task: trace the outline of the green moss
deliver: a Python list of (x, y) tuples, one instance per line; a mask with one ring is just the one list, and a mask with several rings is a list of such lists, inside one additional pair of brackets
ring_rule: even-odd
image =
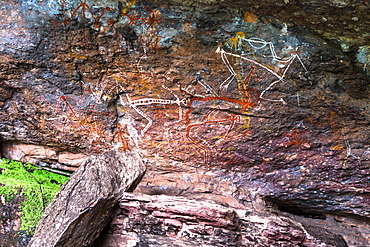
[(16, 195), (20, 195), (24, 198), (21, 203), (22, 218), (21, 216), (22, 224), (20, 230), (24, 231), (28, 234), (33, 234), (35, 227), (40, 219), (46, 206), (51, 202), (55, 194), (63, 184), (67, 181), (68, 177), (35, 167), (30, 164), (24, 164), (20, 162), (3, 159), (0, 162), (0, 195), (5, 196), (5, 202), (9, 203), (12, 198)]

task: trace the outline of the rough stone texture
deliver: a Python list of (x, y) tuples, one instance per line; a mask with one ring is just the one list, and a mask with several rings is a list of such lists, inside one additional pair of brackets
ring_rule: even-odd
[[(190, 200), (207, 201), (212, 201), (220, 205), (232, 208), (238, 212), (240, 210), (246, 210), (251, 214), (280, 217), (287, 217), (297, 224), (302, 224), (311, 235), (315, 236), (319, 235), (322, 229), (327, 229), (339, 239), (340, 235), (346, 242), (348, 246), (366, 246), (370, 241), (370, 226), (367, 219), (363, 218), (353, 218), (353, 215), (337, 215), (338, 211), (313, 210), (311, 209), (319, 205), (309, 205), (309, 199), (302, 199), (299, 206), (297, 200), (285, 201), (281, 204), (277, 204), (267, 200), (263, 195), (266, 191), (275, 189), (269, 184), (247, 182), (242, 184), (234, 183), (230, 178), (239, 176), (230, 171), (228, 175), (218, 172), (212, 172), (208, 169), (200, 168), (190, 171), (178, 170), (174, 170), (175, 166), (179, 169), (180, 165), (174, 166), (163, 164), (158, 164), (158, 167), (166, 167), (162, 172), (151, 173), (147, 173), (136, 191), (144, 194), (157, 195), (178, 196), (185, 197)], [(271, 231), (280, 232), (279, 226), (271, 225)], [(254, 246), (252, 241), (246, 246)], [(152, 168), (148, 168), (149, 171), (156, 170)], [(171, 170), (171, 173), (165, 172)]]
[(7, 143), (2, 145), (1, 149), (3, 154), (5, 158), (16, 160), (23, 162), (29, 162), (42, 165), (49, 165), (44, 162), (53, 161), (51, 167), (63, 170), (74, 172), (82, 163), (88, 156), (82, 153), (76, 154), (68, 152), (58, 151), (54, 148), (50, 147), (32, 144), (11, 143)]
[(106, 247), (127, 246), (228, 246), (330, 246), (344, 247), (348, 246), (341, 235), (334, 233), (330, 230), (314, 226), (310, 222), (300, 223), (299, 219), (293, 219), (288, 217), (275, 215), (271, 212), (245, 207), (237, 209), (227, 206), (218, 204), (209, 200), (204, 201), (163, 195), (155, 195), (151, 196), (139, 194), (123, 194), (120, 204), (121, 213), (115, 216), (110, 224), (92, 246)]
[[(5, 42), (0, 44), (0, 138), (4, 157), (13, 158), (17, 147), (39, 146), (39, 150), (45, 150), (50, 156), (24, 151), (22, 155), (36, 162), (73, 171), (77, 165), (69, 163), (62, 154), (88, 154), (120, 149), (135, 150), (151, 161), (147, 174), (139, 188), (140, 193), (180, 195), (203, 200), (207, 198), (239, 208), (249, 201), (264, 201), (283, 213), (322, 218), (349, 219), (356, 229), (367, 228), (369, 220), (369, 162), (370, 156), (369, 115), (369, 78), (370, 50), (368, 42), (369, 4), (365, 1), (220, 1), (153, 1), (60, 1), (48, 0), (44, 1), (0, 1), (3, 19), (0, 26)], [(348, 244), (367, 245), (366, 233), (359, 239), (339, 232)]]
[(4, 195), (1, 195), (0, 198), (1, 199), (0, 206), (0, 216), (1, 220), (0, 233), (0, 243), (4, 246), (26, 246), (30, 240), (32, 236), (26, 234), (25, 231), (20, 231), (21, 225), (21, 215), (22, 217), (21, 208), (21, 203), (24, 199), (18, 195), (13, 197), (10, 202), (6, 203)]
[[(211, 0), (197, 1), (190, 0), (186, 1), (174, 0), (166, 1), (168, 5), (182, 5), (190, 11), (195, 8), (204, 8), (212, 9), (215, 4), (222, 7), (228, 7), (232, 6), (236, 8), (253, 13), (259, 19), (266, 19), (274, 17), (293, 26), (302, 26), (312, 30), (339, 46), (346, 52), (351, 51), (355, 53), (360, 46), (368, 44), (369, 33), (367, 27), (370, 23), (370, 19), (367, 13), (370, 8), (370, 4), (366, 1), (326, 0), (308, 0), (304, 1), (294, 0), (268, 0), (259, 2), (239, 0), (229, 0), (215, 1)], [(160, 1), (156, 0), (157, 3), (163, 3)]]
[(96, 238), (112, 217), (117, 209), (117, 196), (124, 191), (133, 191), (141, 179), (145, 172), (145, 165), (139, 155), (134, 153), (112, 151), (96, 156), (92, 156), (87, 159), (62, 187), (48, 207), (46, 208), (45, 213), (37, 226), (36, 231), (28, 246), (33, 247), (46, 246), (89, 246)]

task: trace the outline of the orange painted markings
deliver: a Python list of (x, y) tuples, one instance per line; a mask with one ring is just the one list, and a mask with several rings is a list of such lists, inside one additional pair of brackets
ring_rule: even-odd
[(249, 23), (253, 23), (258, 21), (258, 17), (251, 12), (250, 11), (246, 11), (244, 14), (244, 20)]

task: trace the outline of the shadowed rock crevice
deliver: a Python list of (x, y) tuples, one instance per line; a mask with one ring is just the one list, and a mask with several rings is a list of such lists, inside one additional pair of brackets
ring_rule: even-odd
[(327, 218), (322, 210), (313, 210), (309, 208), (309, 202), (307, 201), (302, 201), (300, 205), (299, 202), (295, 200), (289, 201), (282, 201), (270, 198), (265, 198), (266, 203), (272, 207), (275, 208), (280, 211), (299, 216), (304, 217), (316, 219), (320, 219), (324, 220)]

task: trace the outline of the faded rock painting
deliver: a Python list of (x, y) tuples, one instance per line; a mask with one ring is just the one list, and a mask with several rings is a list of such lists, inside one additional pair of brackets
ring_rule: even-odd
[[(370, 138), (369, 134), (368, 73), (369, 55), (362, 25), (357, 39), (350, 35), (348, 29), (357, 23), (355, 17), (369, 23), (360, 13), (367, 8), (365, 3), (354, 4), (352, 13), (349, 6), (335, 3), (323, 6), (321, 16), (308, 5), (297, 7), (296, 1), (281, 1), (272, 7), (265, 3), (254, 3), (249, 7), (238, 2), (215, 3), (211, 1), (196, 3), (189, 1), (184, 5), (174, 1), (96, 1), (49, 0), (45, 1), (4, 1), (0, 3), (2, 8), (0, 62), (0, 136), (2, 155), (8, 157), (72, 171), (78, 167), (81, 156), (113, 150), (129, 150), (140, 153), (153, 162), (138, 189), (139, 192), (155, 191), (175, 195), (195, 190), (195, 184), (231, 182), (235, 187), (232, 192), (228, 184), (221, 190), (224, 195), (239, 201), (259, 197), (281, 209), (295, 214), (316, 215), (335, 214), (368, 218)], [(344, 26), (329, 16), (331, 7), (348, 22)], [(36, 145), (49, 152), (19, 150), (29, 145)], [(330, 34), (319, 21), (323, 18), (336, 29)], [(211, 193), (217, 194), (218, 189), (212, 188)], [(306, 18), (309, 12), (312, 18)]]

